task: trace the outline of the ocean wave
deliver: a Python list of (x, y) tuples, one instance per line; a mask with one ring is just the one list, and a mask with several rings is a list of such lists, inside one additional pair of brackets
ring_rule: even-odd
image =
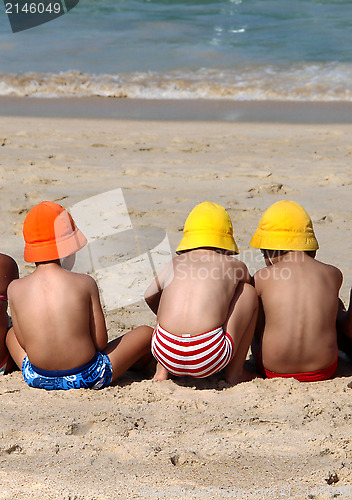
[(175, 71), (167, 73), (158, 73), (154, 72), (111, 75), (105, 74), (90, 74), (77, 71), (68, 71), (57, 73), (12, 73), (0, 72), (0, 96), (59, 97), (80, 97), (95, 96), (120, 98), (169, 99), (220, 99), (243, 100), (282, 100), (305, 101), (352, 101), (352, 89), (350, 84), (352, 77), (352, 65), (331, 64), (315, 64), (284, 67), (269, 65), (238, 68), (234, 70), (221, 70)]

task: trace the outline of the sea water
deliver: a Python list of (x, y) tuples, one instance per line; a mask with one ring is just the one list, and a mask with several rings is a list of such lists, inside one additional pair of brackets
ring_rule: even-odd
[(352, 0), (232, 0), (222, 1), (122, 0), (80, 0), (76, 7), (56, 20), (18, 33), (12, 33), (3, 3), (0, 4), (0, 95), (27, 96), (93, 96), (147, 98), (202, 98), (244, 100), (352, 101)]

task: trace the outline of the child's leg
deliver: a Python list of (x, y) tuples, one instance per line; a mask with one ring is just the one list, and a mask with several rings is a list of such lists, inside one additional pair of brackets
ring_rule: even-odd
[(244, 363), (252, 340), (257, 319), (258, 309), (258, 299), (256, 291), (253, 286), (241, 282), (237, 287), (236, 291), (231, 303), (229, 311), (229, 315), (223, 327), (231, 336), (234, 342), (234, 355), (231, 361), (226, 368), (226, 380), (233, 385), (246, 380), (253, 378), (253, 374), (244, 370)]
[(104, 352), (109, 356), (113, 370), (113, 375), (112, 380), (114, 381), (134, 364), (146, 355), (151, 352), (151, 341), (153, 330), (151, 327), (145, 326), (140, 326), (135, 329), (127, 333), (122, 337), (110, 342)]
[(26, 355), (26, 354), (25, 350), (21, 347), (16, 337), (15, 332), (13, 327), (11, 327), (8, 332), (6, 338), (6, 345), (9, 351), (12, 358), (15, 362), (21, 371), (22, 367), (23, 361)]
[(155, 375), (154, 374), (153, 380), (160, 381), (167, 380), (169, 375), (169, 373), (167, 369), (162, 365), (158, 362), (157, 365)]
[(8, 330), (8, 316), (7, 316), (5, 307), (7, 307), (7, 303), (1, 303), (0, 301), (0, 368), (5, 362), (6, 358), (8, 358), (8, 350), (6, 346), (6, 342), (5, 342), (7, 330)]

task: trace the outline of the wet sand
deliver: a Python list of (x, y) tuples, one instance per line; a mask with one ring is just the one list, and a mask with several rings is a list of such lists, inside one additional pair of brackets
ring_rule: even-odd
[(352, 123), (352, 103), (335, 101), (327, 102), (284, 101), (238, 101), (222, 99), (134, 99), (91, 97), (53, 98), (35, 98), (11, 97), (0, 97), (0, 116), (52, 117), (102, 119), (176, 121), (211, 121), (253, 123), (288, 123), (315, 124)]

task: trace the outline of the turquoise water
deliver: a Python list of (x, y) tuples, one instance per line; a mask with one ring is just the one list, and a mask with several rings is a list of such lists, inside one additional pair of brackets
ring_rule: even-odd
[(328, 1), (308, 0), (271, 0), (183, 1), (80, 0), (79, 4), (67, 14), (49, 23), (16, 34), (12, 33), (3, 7), (0, 11), (0, 95), (31, 95), (42, 96), (65, 95), (91, 95), (158, 98), (198, 97), (209, 98), (306, 100), (352, 100), (352, 2), (343, 0)]

